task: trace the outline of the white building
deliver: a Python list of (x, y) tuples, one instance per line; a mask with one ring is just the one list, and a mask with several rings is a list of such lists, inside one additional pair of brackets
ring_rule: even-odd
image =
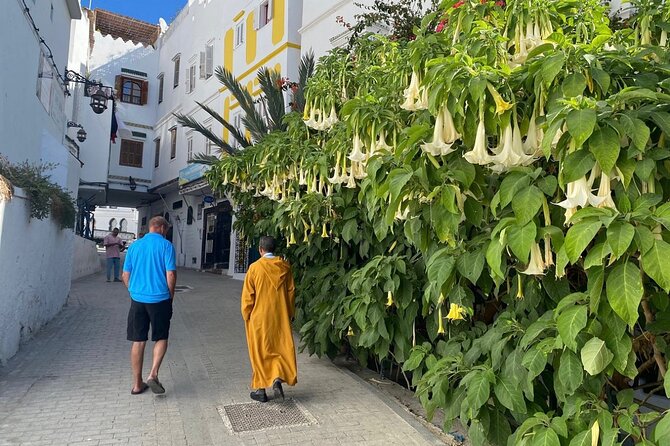
[[(72, 113), (66, 105), (64, 68), (67, 63), (70, 38), (70, 24), (81, 17), (78, 0), (9, 0), (4, 2), (0, 16), (0, 39), (4, 42), (0, 47), (0, 105), (0, 154), (13, 163), (55, 163), (55, 168), (50, 172), (51, 180), (76, 195), (81, 165), (78, 156), (80, 149), (79, 144), (66, 135), (66, 124)], [(19, 343), (53, 317), (62, 307), (68, 297), (73, 260), (73, 230), (63, 229), (52, 219), (39, 220), (31, 219), (27, 196), (19, 190), (11, 201), (0, 201), (0, 329), (0, 364), (18, 351)]]
[(119, 229), (122, 238), (129, 240), (137, 238), (139, 224), (138, 216), (139, 214), (137, 209), (131, 208), (112, 206), (98, 206), (94, 212), (94, 238), (97, 239), (103, 238), (115, 228)]

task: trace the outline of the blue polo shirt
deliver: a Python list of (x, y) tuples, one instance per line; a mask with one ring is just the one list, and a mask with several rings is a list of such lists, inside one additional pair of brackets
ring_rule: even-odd
[(130, 246), (126, 255), (123, 270), (130, 273), (129, 292), (132, 299), (142, 303), (156, 303), (171, 298), (167, 284), (166, 271), (176, 271), (176, 256), (173, 244), (157, 233), (148, 233)]

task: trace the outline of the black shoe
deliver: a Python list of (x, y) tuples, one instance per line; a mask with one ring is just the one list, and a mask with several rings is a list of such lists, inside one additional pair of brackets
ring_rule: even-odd
[(268, 401), (267, 395), (265, 389), (259, 389), (255, 391), (250, 393), (250, 395), (251, 399), (264, 403)]
[(122, 280), (116, 278), (115, 277), (114, 282), (122, 282)]
[(277, 379), (273, 382), (273, 383), (272, 387), (274, 392), (274, 399), (276, 400), (281, 399), (283, 402), (285, 398), (283, 388), (281, 384), (281, 380)]

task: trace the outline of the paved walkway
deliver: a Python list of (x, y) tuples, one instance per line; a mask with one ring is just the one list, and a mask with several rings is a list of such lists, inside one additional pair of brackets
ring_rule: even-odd
[[(124, 339), (128, 297), (122, 283), (106, 283), (101, 273), (74, 282), (68, 304), (56, 318), (21, 348), (20, 352), (0, 371), (0, 445), (99, 445), (118, 444), (141, 445), (300, 445), (424, 445), (443, 444), (392, 401), (350, 372), (335, 366), (326, 359), (298, 355), (298, 386), (286, 388), (286, 395), (308, 412), (315, 424), (232, 434), (218, 410), (224, 406), (249, 402), (250, 369), (245, 344), (244, 328), (239, 311), (241, 282), (215, 275), (180, 270), (178, 285), (189, 285), (193, 290), (177, 294), (169, 347), (160, 375), (167, 394), (158, 397), (149, 392), (136, 396), (130, 396), (129, 343)], [(148, 370), (149, 351), (147, 347), (145, 377)]]

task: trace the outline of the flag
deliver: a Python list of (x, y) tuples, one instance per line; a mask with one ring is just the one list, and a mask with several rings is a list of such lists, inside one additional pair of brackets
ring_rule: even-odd
[(132, 137), (132, 133), (126, 126), (123, 120), (123, 116), (119, 111), (115, 103), (113, 107), (111, 130), (110, 134), (110, 138), (112, 143), (116, 143), (117, 136), (123, 138), (128, 138)]

